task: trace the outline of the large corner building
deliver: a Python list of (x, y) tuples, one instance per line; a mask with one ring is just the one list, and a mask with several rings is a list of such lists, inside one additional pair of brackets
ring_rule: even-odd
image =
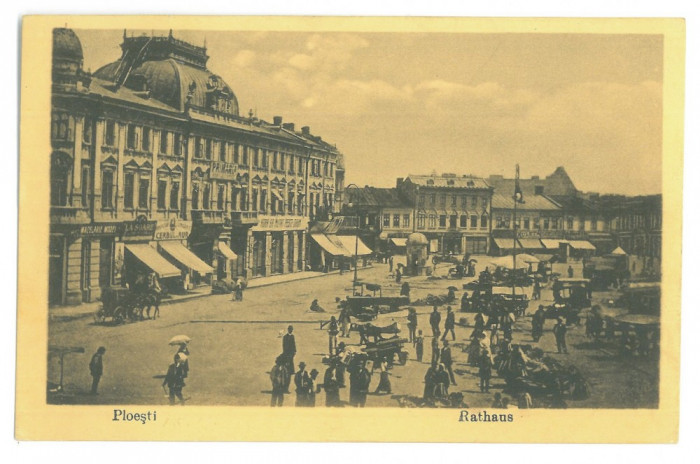
[(168, 36), (123, 37), (121, 57), (90, 74), (83, 70), (83, 49), (76, 32), (61, 27), (53, 32), (52, 109), (50, 169), (51, 189), (50, 270), (50, 304), (74, 304), (98, 299), (104, 288), (132, 283), (138, 276), (154, 270), (173, 293), (219, 279), (241, 275), (249, 278), (302, 271), (306, 268), (308, 222), (326, 218), (340, 207), (343, 178), (342, 158), (336, 148), (302, 126), (299, 130), (277, 117), (270, 123), (240, 112), (239, 103), (230, 85), (207, 68), (207, 49)]

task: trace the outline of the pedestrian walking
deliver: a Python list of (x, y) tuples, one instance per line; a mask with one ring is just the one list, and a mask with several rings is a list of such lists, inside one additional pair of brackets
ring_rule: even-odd
[(326, 407), (337, 407), (341, 406), (339, 391), (340, 386), (337, 377), (337, 371), (338, 361), (333, 361), (326, 370), (324, 375), (323, 386), (326, 396)]
[(100, 346), (94, 354), (91, 359), (89, 366), (90, 373), (92, 377), (92, 381), (91, 392), (92, 395), (98, 395), (98, 386), (101, 378), (103, 374), (103, 356), (107, 349), (103, 346)]
[(423, 337), (422, 330), (418, 330), (418, 335), (415, 339), (415, 341), (414, 345), (415, 345), (417, 361), (422, 362), (424, 347), (424, 339)]
[(447, 398), (449, 395), (450, 378), (446, 367), (442, 362), (438, 366), (438, 370), (436, 376), (436, 396), (440, 398)]
[(433, 306), (433, 311), (430, 315), (429, 321), (433, 332), (433, 337), (438, 338), (440, 335), (440, 328), (441, 316), (438, 310), (437, 305)]
[(417, 322), (417, 314), (415, 308), (409, 308), (407, 318), (408, 322), (407, 324), (409, 331), (409, 341), (415, 345), (416, 334)]
[(566, 343), (566, 336), (567, 328), (565, 324), (564, 325), (563, 320), (561, 317), (557, 319), (557, 323), (553, 329), (556, 341), (558, 353), (568, 353)]
[(288, 373), (288, 379), (285, 386), (285, 392), (290, 394), (289, 388), (291, 377), (295, 373), (294, 364), (294, 357), (296, 353), (296, 349), (295, 338), (293, 334), (293, 326), (289, 324), (287, 334), (283, 336), (282, 350)]
[(351, 389), (351, 401), (353, 406), (363, 408), (365, 405), (369, 387), (371, 380), (371, 375), (364, 362), (360, 366), (356, 367), (351, 373), (350, 377)]
[(424, 379), (425, 384), (423, 398), (426, 400), (432, 400), (435, 395), (435, 389), (437, 381), (437, 374), (438, 370), (437, 368), (437, 364), (433, 363), (426, 372)]
[(493, 363), (490, 355), (487, 350), (483, 349), (482, 348), (481, 353), (479, 360), (479, 367), (480, 389), (481, 393), (488, 393), (490, 388), (490, 379), (492, 375), (492, 371)]
[(186, 355), (178, 353), (175, 358), (175, 360), (169, 367), (162, 385), (164, 391), (167, 384), (169, 401), (170, 405), (175, 405), (175, 397), (179, 400), (181, 405), (185, 406), (185, 399), (183, 398), (182, 391), (185, 385), (184, 378), (185, 378), (182, 363), (186, 359)]
[(317, 383), (316, 379), (317, 379), (319, 373), (317, 369), (312, 369), (309, 374), (309, 377), (306, 384), (306, 407), (315, 407), (316, 403), (316, 394), (320, 392), (320, 387)]
[(541, 297), (541, 289), (539, 279), (535, 275), (533, 290), (532, 299), (535, 300), (539, 300)]
[(190, 353), (188, 347), (188, 343), (186, 342), (181, 344), (180, 342), (178, 350), (174, 356), (174, 361), (177, 361), (178, 357), (181, 353), (185, 355), (181, 360), (183, 375), (184, 378), (187, 378), (189, 373), (189, 359)]
[(162, 289), (159, 282), (155, 272), (151, 272), (148, 279), (147, 302), (147, 316), (150, 320), (150, 314), (151, 306), (154, 306), (153, 319), (157, 319), (159, 315), (159, 307), (161, 299), (161, 295)]
[(532, 337), (535, 342), (538, 342), (542, 335), (546, 316), (543, 305), (539, 305), (538, 309), (535, 312), (532, 317)]
[(397, 267), (395, 276), (396, 282), (397, 283), (401, 283), (401, 279), (402, 275), (401, 273), (401, 269)]
[(433, 337), (431, 341), (431, 364), (436, 364), (439, 362), (440, 356), (439, 340), (437, 337)]
[(574, 271), (571, 265), (569, 265), (567, 270), (567, 274), (569, 278), (573, 278), (574, 274)]
[(346, 338), (350, 338), (350, 332), (351, 320), (349, 312), (347, 308), (343, 308), (339, 315), (339, 322), (341, 326), (341, 337)]
[(393, 255), (391, 255), (388, 260), (389, 266), (389, 271), (390, 273), (394, 271), (393, 270), (394, 260)]
[(309, 374), (305, 371), (306, 366), (305, 362), (299, 362), (299, 368), (294, 377), (296, 397), (295, 407), (303, 407), (307, 405), (309, 384)]
[(284, 357), (281, 355), (276, 358), (275, 364), (270, 372), (270, 377), (272, 385), (272, 390), (271, 407), (283, 406), (285, 389), (285, 384), (288, 378), (287, 368), (286, 367)]
[(452, 334), (452, 339), (454, 342), (456, 338), (454, 329), (455, 325), (455, 316), (451, 306), (447, 306), (447, 312), (444, 325), (444, 332), (441, 340), (446, 340), (448, 332)]
[(409, 300), (410, 301), (410, 286), (408, 282), (404, 282), (401, 287), (400, 294), (400, 296), (406, 296)]
[(376, 388), (374, 393), (377, 394), (381, 392), (385, 392), (391, 395), (391, 385), (389, 377), (388, 366), (387, 358), (385, 356), (380, 363), (380, 380)]
[(331, 316), (328, 332), (329, 338), (329, 356), (333, 356), (335, 354), (337, 347), (337, 336), (339, 332), (338, 328), (338, 324), (336, 320), (335, 316)]
[(443, 340), (443, 347), (440, 353), (440, 361), (444, 366), (449, 375), (449, 378), (453, 385), (457, 385), (455, 379), (452, 367), (453, 361), (451, 351), (448, 340)]

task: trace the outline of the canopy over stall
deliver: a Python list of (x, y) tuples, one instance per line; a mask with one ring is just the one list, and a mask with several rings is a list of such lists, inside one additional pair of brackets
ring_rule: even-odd
[(178, 241), (164, 241), (160, 243), (161, 248), (173, 258), (184, 266), (197, 272), (202, 275), (213, 273), (213, 268), (203, 261)]
[(341, 243), (331, 239), (330, 237), (324, 234), (311, 234), (311, 238), (324, 250), (333, 256), (353, 256), (350, 252), (343, 247)]
[(342, 247), (349, 251), (351, 256), (355, 256), (356, 243), (357, 239), (357, 255), (360, 256), (368, 255), (372, 254), (372, 250), (358, 237), (354, 236), (346, 236), (339, 235), (333, 237), (339, 241), (340, 241)]
[(147, 244), (130, 244), (125, 244), (126, 249), (132, 253), (135, 257), (152, 270), (161, 278), (180, 276), (180, 270), (169, 262), (152, 247)]

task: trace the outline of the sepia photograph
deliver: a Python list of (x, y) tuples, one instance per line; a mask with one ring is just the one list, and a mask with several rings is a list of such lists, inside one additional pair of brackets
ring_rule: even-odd
[[(47, 149), (20, 154), (47, 181), (35, 212), (20, 195), (20, 209), (44, 226), (42, 234), (32, 233), (33, 246), (46, 271), (31, 278), (45, 304), (30, 308), (42, 333), (43, 407), (68, 412), (78, 406), (106, 408), (111, 422), (151, 423), (195, 407), (286, 408), (291, 418), (309, 408), (335, 408), (335, 418), (361, 408), (372, 419), (388, 408), (449, 412), (452, 423), (512, 423), (530, 410), (561, 414), (568, 410), (658, 411), (665, 406), (676, 411), (680, 262), (669, 262), (665, 249), (680, 257), (680, 236), (667, 236), (680, 222), (680, 191), (663, 180), (680, 171), (681, 153), (664, 150), (669, 56), (664, 28), (608, 32), (515, 30), (483, 31), (431, 23), (426, 28), (275, 27), (189, 27), (159, 18), (148, 23), (114, 20), (93, 26), (84, 20), (48, 25), (35, 40), (45, 39), (48, 106), (32, 109), (45, 114), (29, 135)], [(662, 373), (670, 371), (672, 387), (664, 392)]]

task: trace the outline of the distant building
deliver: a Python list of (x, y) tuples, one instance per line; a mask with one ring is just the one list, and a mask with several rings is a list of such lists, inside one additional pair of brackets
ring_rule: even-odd
[(396, 187), (401, 197), (407, 200), (413, 209), (415, 231), (423, 233), (429, 239), (429, 253), (474, 254), (486, 254), (489, 250), (489, 241), (491, 225), (491, 200), (493, 189), (483, 178), (468, 176), (459, 177), (453, 174), (441, 175), (413, 175), (397, 179)]
[(303, 126), (300, 131), (277, 116), (271, 123), (258, 119), (254, 114), (240, 115), (238, 99), (227, 82), (207, 68), (207, 49), (174, 38), (172, 33), (164, 37), (123, 37), (121, 58), (90, 75), (82, 69), (83, 53), (81, 42), (71, 29), (58, 28), (53, 33), (51, 168), (50, 304), (72, 304), (98, 299), (103, 288), (135, 283), (138, 276), (154, 270), (171, 292), (241, 274), (249, 278), (301, 271), (306, 267), (308, 222), (329, 217), (341, 206), (336, 190), (342, 189), (344, 173), (337, 170), (339, 151)]

